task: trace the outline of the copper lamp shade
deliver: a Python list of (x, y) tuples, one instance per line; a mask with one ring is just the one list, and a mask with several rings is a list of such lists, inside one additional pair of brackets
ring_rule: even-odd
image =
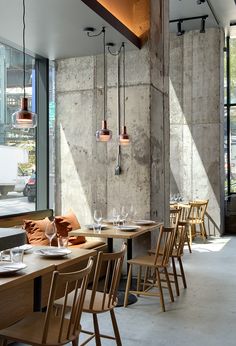
[(130, 143), (130, 137), (127, 133), (126, 126), (123, 126), (122, 131), (122, 132), (119, 136), (119, 144), (122, 145), (129, 145)]
[(25, 59), (26, 55), (25, 50), (25, 0), (22, 0), (23, 8), (23, 19), (22, 17), (23, 23), (23, 74), (23, 97), (21, 100), (21, 109), (12, 114), (12, 125), (14, 128), (25, 129), (35, 128), (37, 125), (37, 114), (33, 113), (28, 110), (28, 100), (26, 97), (25, 87), (26, 85), (25, 80), (26, 68)]
[(112, 131), (108, 129), (107, 128), (107, 124), (106, 120), (103, 120), (102, 123), (102, 127), (101, 129), (96, 131), (96, 140), (100, 142), (107, 142), (111, 140), (112, 138)]
[(28, 99), (26, 98), (22, 98), (21, 101), (21, 109), (12, 114), (12, 124), (14, 128), (18, 128), (22, 129), (27, 128), (35, 128), (37, 125), (37, 116), (36, 114), (29, 111), (28, 108)]

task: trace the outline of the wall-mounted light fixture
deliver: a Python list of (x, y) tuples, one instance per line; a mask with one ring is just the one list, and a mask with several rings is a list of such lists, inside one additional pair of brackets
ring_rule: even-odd
[(103, 88), (104, 104), (103, 113), (102, 128), (96, 131), (96, 140), (99, 142), (107, 142), (111, 140), (112, 136), (112, 131), (107, 128), (107, 119), (106, 121), (107, 113), (107, 70), (106, 49), (106, 31), (105, 27), (102, 27), (102, 29), (98, 34), (94, 34), (92, 33), (96, 30), (92, 27), (88, 27), (84, 29), (89, 37), (96, 37), (102, 35), (103, 39)]
[(177, 23), (177, 36), (182, 36), (185, 32), (186, 31), (182, 30), (182, 23), (185, 21), (187, 21), (201, 19), (200, 33), (205, 33), (205, 24), (206, 20), (208, 17), (208, 15), (204, 15), (200, 16), (194, 17), (183, 18), (175, 19), (168, 21), (171, 23)]
[(26, 56), (25, 51), (25, 0), (23, 0), (23, 53), (23, 98), (21, 98), (21, 108), (13, 114), (12, 115), (12, 126), (15, 128), (26, 129), (33, 128), (37, 126), (37, 115), (34, 113), (29, 111), (28, 108), (28, 99), (26, 96), (25, 85), (26, 65), (25, 60)]

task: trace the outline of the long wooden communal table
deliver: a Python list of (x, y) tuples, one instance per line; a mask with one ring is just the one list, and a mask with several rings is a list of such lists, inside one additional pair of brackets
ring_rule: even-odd
[(58, 270), (64, 272), (77, 270), (84, 266), (90, 256), (95, 256), (97, 252), (95, 250), (77, 249), (71, 249), (72, 253), (65, 257), (61, 258), (48, 258), (37, 255), (32, 250), (24, 255), (24, 263), (28, 265), (24, 270), (18, 272), (11, 276), (0, 276), (0, 329), (8, 326), (23, 317), (28, 313), (34, 311), (38, 311), (47, 304), (47, 300), (52, 274), (54, 270)]

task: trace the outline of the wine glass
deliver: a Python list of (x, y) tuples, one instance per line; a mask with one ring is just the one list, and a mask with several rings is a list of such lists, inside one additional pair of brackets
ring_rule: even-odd
[(124, 225), (128, 216), (128, 211), (126, 207), (124, 206), (122, 206), (121, 211), (121, 217), (123, 221), (123, 223)]
[(95, 210), (94, 213), (94, 220), (96, 224), (100, 224), (102, 220), (102, 214), (101, 210)]
[(113, 208), (112, 211), (113, 225), (114, 226), (118, 226), (119, 221), (120, 217), (119, 212), (115, 209), (117, 208)]
[(56, 236), (57, 231), (54, 221), (53, 221), (49, 223), (48, 223), (45, 230), (45, 235), (49, 240), (50, 248), (51, 246), (52, 239)]

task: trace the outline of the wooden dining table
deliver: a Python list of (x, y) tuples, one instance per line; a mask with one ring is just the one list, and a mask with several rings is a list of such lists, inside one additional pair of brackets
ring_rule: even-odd
[(132, 243), (133, 239), (137, 238), (146, 233), (151, 232), (158, 229), (163, 223), (156, 220), (154, 224), (148, 225), (138, 226), (140, 227), (135, 230), (131, 231), (124, 231), (109, 224), (106, 224), (106, 227), (99, 232), (94, 231), (93, 229), (83, 228), (71, 231), (69, 233), (70, 236), (75, 236), (96, 237), (103, 238), (107, 240), (108, 250), (109, 252), (113, 252), (113, 240), (116, 239), (124, 239), (127, 243), (127, 260), (131, 259), (132, 257)]
[(68, 272), (77, 270), (86, 265), (88, 258), (97, 254), (96, 250), (78, 249), (71, 249), (71, 253), (64, 257), (44, 257), (36, 254), (34, 250), (40, 248), (34, 246), (32, 250), (24, 254), (24, 262), (27, 266), (26, 268), (10, 275), (0, 276), (0, 304), (1, 308), (0, 315), (0, 329), (8, 326), (33, 311), (38, 311), (47, 305), (47, 301), (52, 275), (53, 271), (56, 270), (63, 272)]

